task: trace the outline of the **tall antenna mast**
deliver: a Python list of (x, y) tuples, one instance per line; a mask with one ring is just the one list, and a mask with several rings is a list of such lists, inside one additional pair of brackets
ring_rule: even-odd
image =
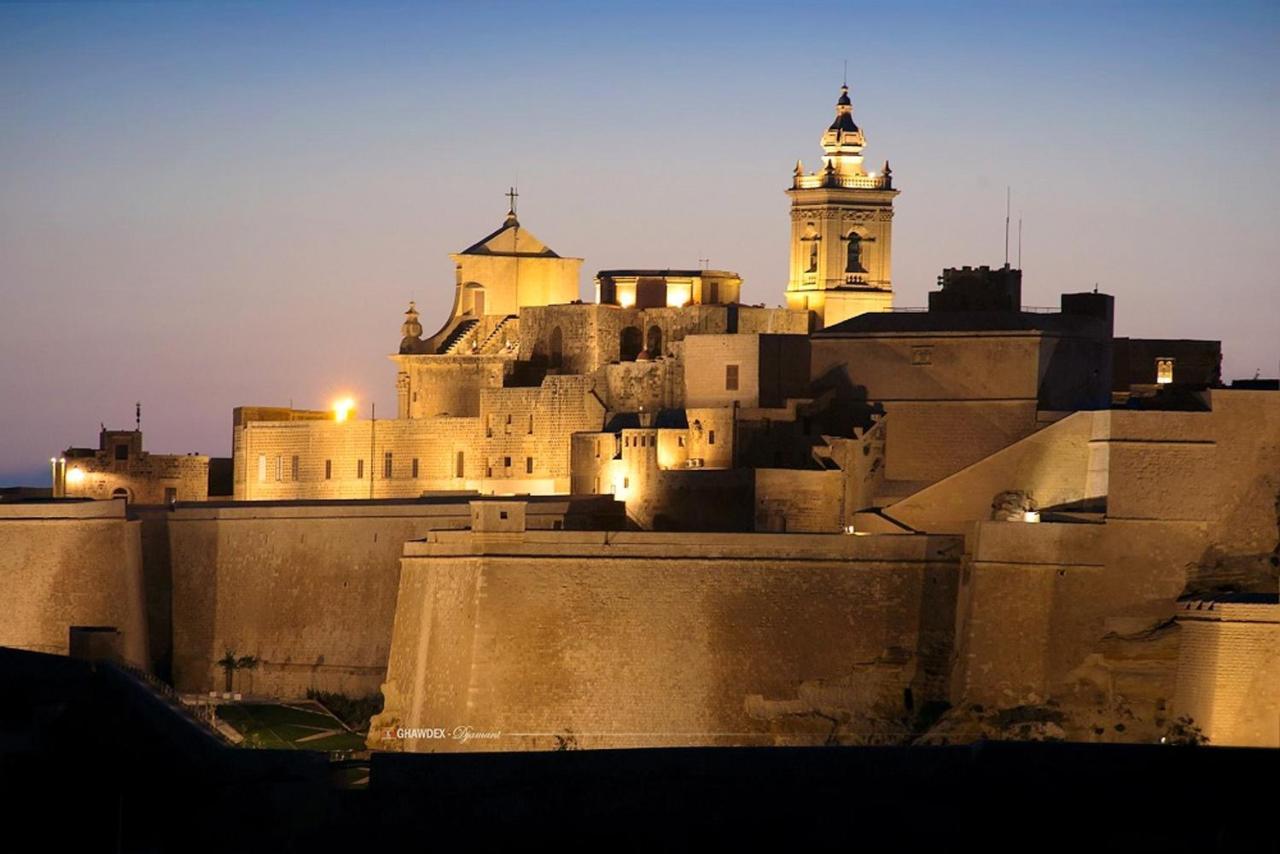
[(1017, 251), (1018, 269), (1022, 270), (1022, 219), (1020, 216), (1018, 230)]
[(141, 410), (141, 406), (140, 401), (135, 403), (135, 431), (140, 432)]
[(843, 64), (842, 85), (847, 86), (847, 57)]
[(1005, 232), (1005, 240), (1004, 263), (1007, 268), (1009, 264), (1009, 242), (1010, 220), (1011, 189), (1007, 184), (1006, 193), (1006, 209)]

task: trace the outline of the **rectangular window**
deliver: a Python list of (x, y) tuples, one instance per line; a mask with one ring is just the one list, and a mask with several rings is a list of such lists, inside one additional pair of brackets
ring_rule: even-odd
[(393, 463), (393, 457), (392, 452), (384, 452), (384, 479), (392, 479)]
[(458, 478), (464, 478), (464, 451), (457, 451), (455, 459), (455, 476)]
[(528, 434), (531, 435), (534, 433), (534, 418), (532, 413), (530, 413), (528, 421)]
[(412, 458), (411, 467), (411, 477), (416, 480), (419, 476), (419, 458)]
[(325, 480), (330, 480), (332, 477), (332, 460), (326, 458), (325, 463), (324, 474)]
[(364, 460), (360, 458), (357, 462), (357, 479), (364, 479)]
[(277, 455), (275, 471), (275, 480), (280, 483), (283, 479), (283, 455)]
[(115, 460), (127, 460), (129, 455), (129, 448), (127, 444), (120, 444), (115, 446)]
[(164, 490), (164, 501), (166, 504), (170, 504), (176, 501), (177, 497), (177, 490), (173, 487), (166, 487)]
[(682, 448), (685, 447), (685, 436), (681, 435), (677, 437), (678, 447)]
[(708, 445), (715, 445), (715, 430), (708, 430)]
[(1175, 361), (1173, 358), (1156, 358), (1156, 382), (1159, 384), (1169, 384), (1173, 382), (1174, 367)]
[(736, 391), (739, 387), (739, 365), (735, 364), (729, 364), (725, 366), (725, 391)]
[(299, 456), (293, 455), (291, 459), (291, 480), (295, 482), (299, 480), (300, 464)]
[(258, 482), (265, 483), (267, 478), (267, 458), (265, 454), (260, 454), (258, 458)]
[(911, 356), (912, 364), (916, 366), (926, 366), (932, 364), (932, 346), (914, 346), (911, 350)]
[(503, 466), (508, 469), (511, 468), (511, 456), (505, 456)]
[(624, 477), (623, 484), (624, 489), (629, 487), (629, 477)]
[(526, 474), (532, 474), (534, 470), (534, 458), (530, 456), (526, 458)]

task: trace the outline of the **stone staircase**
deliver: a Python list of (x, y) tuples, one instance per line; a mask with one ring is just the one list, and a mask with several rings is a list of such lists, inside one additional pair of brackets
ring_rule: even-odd
[(463, 321), (452, 331), (439, 348), (438, 353), (442, 355), (455, 353), (471, 335), (480, 322), (476, 319), (469, 319)]
[(479, 345), (476, 349), (476, 353), (487, 354), (501, 349), (502, 339), (501, 334), (511, 321), (516, 320), (516, 315), (507, 315), (498, 323)]

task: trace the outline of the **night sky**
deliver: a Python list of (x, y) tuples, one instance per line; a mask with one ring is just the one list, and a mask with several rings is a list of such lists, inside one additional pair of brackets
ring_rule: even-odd
[(394, 415), (394, 352), (405, 305), (415, 298), (428, 335), (445, 321), (455, 289), (450, 253), (469, 245), (501, 224), (509, 185), (519, 182), (521, 223), (560, 254), (584, 257), (583, 297), (590, 298), (593, 272), (614, 266), (697, 267), (699, 257), (744, 275), (744, 301), (780, 304), (787, 277), (788, 184), (797, 157), (813, 170), (847, 62), (856, 119), (866, 132), (868, 169), (891, 160), (899, 195), (893, 243), (896, 304), (923, 305), (941, 267), (1003, 262), (1005, 185), (1023, 225), (1024, 304), (1054, 306), (1061, 291), (1099, 288), (1117, 296), (1117, 335), (1222, 339), (1225, 379), (1280, 372), (1280, 236), (1280, 4), (684, 4), (363, 4), (194, 3), (0, 4), (0, 483), (48, 483), (48, 458), (69, 445), (95, 445), (98, 422), (127, 429), (140, 399), (148, 450), (230, 455), (232, 407), (254, 403), (323, 407), (342, 392)]

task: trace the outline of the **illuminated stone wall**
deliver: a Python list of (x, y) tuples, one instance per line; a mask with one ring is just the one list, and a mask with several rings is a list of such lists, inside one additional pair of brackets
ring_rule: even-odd
[(1190, 717), (1212, 744), (1266, 747), (1280, 747), (1280, 604), (1231, 600), (1227, 596), (1225, 601), (1195, 600), (1184, 603), (1178, 613), (1180, 640), (1175, 714)]
[[(301, 698), (309, 688), (360, 696), (375, 692), (384, 678), (404, 542), (438, 529), (467, 529), (472, 523), (472, 509), (466, 501), (429, 501), (188, 507), (167, 514), (172, 585), (173, 677), (180, 691), (222, 690), (225, 672), (216, 664), (228, 650), (259, 658), (259, 667), (236, 675), (236, 691)], [(575, 498), (530, 502), (525, 523), (532, 529), (621, 524), (621, 515), (600, 505), (585, 505)]]
[[(889, 711), (901, 715), (906, 702), (923, 703), (943, 696), (951, 639), (959, 545), (953, 538), (629, 533), (608, 534), (444, 532), (406, 546), (383, 712), (370, 731), (376, 746), (420, 751), (553, 749), (564, 743), (583, 748), (856, 742), (868, 739), (867, 721)], [(501, 736), (464, 743), (449, 737), (386, 741), (382, 733), (396, 726), (452, 729), (464, 725)]]
[(0, 620), (0, 646), (67, 655), (70, 626), (115, 627), (120, 633), (120, 653), (127, 662), (140, 667), (149, 667), (146, 615), (139, 522), (127, 520), (123, 501), (0, 503), (0, 596), (5, 614)]

